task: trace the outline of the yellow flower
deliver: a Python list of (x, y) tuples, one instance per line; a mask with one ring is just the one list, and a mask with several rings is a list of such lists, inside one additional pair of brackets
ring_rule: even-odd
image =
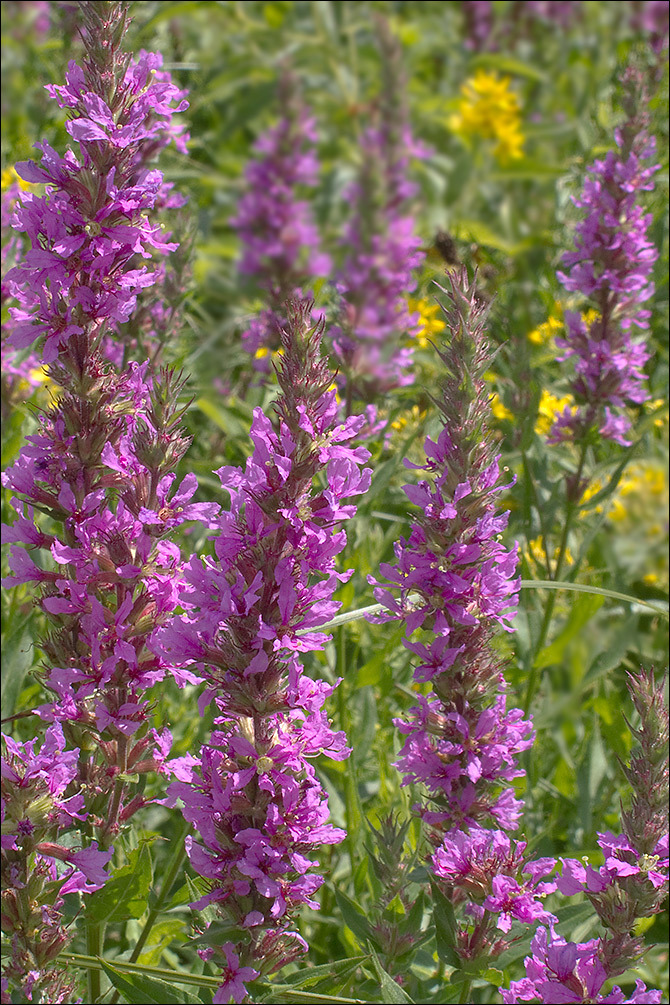
[(547, 435), (549, 432), (558, 414), (563, 412), (566, 406), (572, 406), (574, 403), (571, 395), (564, 396), (560, 398), (543, 389), (538, 408), (538, 416), (535, 426), (535, 432), (539, 435)]
[[(255, 351), (254, 356), (255, 359), (262, 359), (267, 357), (270, 353), (270, 349), (265, 346), (261, 346)], [(276, 350), (272, 350), (271, 355), (273, 359), (277, 358), (279, 356), (283, 355), (284, 351), (283, 347), (280, 347)]]
[(660, 398), (649, 401), (645, 404), (645, 411), (652, 414), (657, 412), (665, 406), (664, 410), (655, 416), (654, 421), (654, 426), (657, 428), (663, 428), (663, 426), (667, 424), (670, 419), (670, 414), (665, 399)]
[(527, 337), (530, 342), (536, 345), (542, 345), (546, 343), (563, 328), (563, 322), (561, 318), (553, 315), (551, 315), (547, 320), (528, 333)]
[[(585, 490), (580, 501), (581, 507), (586, 503), (603, 489), (603, 485), (600, 481), (596, 479)], [(597, 514), (602, 513), (603, 509), (602, 505), (599, 504), (592, 509), (594, 510), (581, 510), (580, 517), (584, 517), (593, 512)]]
[(22, 179), (18, 174), (13, 166), (2, 171), (0, 178), (0, 188), (4, 191), (17, 182), (21, 190), (28, 191), (36, 188), (37, 186)]
[(425, 418), (426, 414), (425, 410), (422, 412), (416, 404), (411, 410), (406, 410), (400, 413), (396, 419), (391, 424), (392, 428), (398, 431), (400, 431), (407, 426), (409, 422), (419, 423)]
[[(622, 478), (612, 502), (612, 507), (607, 517), (616, 523), (624, 521), (633, 515), (633, 511), (639, 508), (640, 503), (647, 504), (662, 498), (666, 491), (666, 481), (663, 469), (659, 466), (638, 464), (631, 466)], [(649, 526), (650, 533), (654, 533), (654, 527)], [(632, 497), (627, 503), (623, 502), (628, 497)]]
[(514, 415), (502, 402), (497, 392), (494, 392), (490, 399), (490, 405), (493, 416), (498, 420), (503, 421), (501, 420), (513, 421)]
[(476, 136), (497, 141), (493, 153), (501, 163), (522, 157), (524, 138), (521, 130), (520, 106), (518, 97), (510, 88), (510, 79), (506, 77), (500, 78), (496, 75), (479, 69), (473, 78), (469, 78), (462, 86), (458, 112), (449, 119), (449, 125), (452, 130), (464, 136)]
[[(528, 548), (526, 552), (527, 557), (531, 558), (537, 563), (547, 567), (547, 556), (542, 537), (528, 541)], [(564, 562), (570, 565), (574, 563), (574, 558), (569, 547), (566, 547), (564, 554)], [(557, 546), (554, 550), (554, 561), (557, 561), (561, 550)]]
[(422, 348), (427, 346), (429, 338), (444, 330), (445, 324), (441, 317), (436, 316), (440, 313), (440, 306), (436, 303), (430, 303), (428, 300), (422, 299), (408, 298), (408, 309), (410, 314), (414, 314), (418, 313), (420, 315), (418, 325), (419, 329), (414, 337)]

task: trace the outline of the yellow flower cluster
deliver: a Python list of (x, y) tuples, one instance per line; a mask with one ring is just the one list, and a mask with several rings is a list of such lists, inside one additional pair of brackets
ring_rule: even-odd
[(439, 303), (431, 303), (425, 299), (408, 298), (408, 310), (411, 315), (418, 313), (420, 315), (418, 323), (420, 329), (414, 337), (421, 347), (426, 347), (430, 338), (445, 329), (445, 322), (438, 315), (440, 311)]
[(522, 147), (525, 140), (521, 130), (520, 104), (518, 97), (510, 88), (510, 79), (506, 77), (500, 78), (496, 75), (480, 69), (463, 84), (457, 113), (450, 117), (449, 126), (455, 132), (463, 136), (474, 136), (497, 141), (493, 153), (501, 164), (523, 157)]
[[(634, 463), (626, 470), (614, 494), (591, 510), (581, 512), (583, 516), (592, 511), (599, 515), (607, 508), (607, 520), (612, 524), (634, 574), (640, 575), (646, 583), (666, 586), (668, 579), (667, 529), (668, 495), (668, 482), (665, 468), (658, 461)], [(603, 489), (603, 483), (597, 479), (585, 490), (581, 502), (585, 503)]]
[(391, 423), (391, 427), (398, 432), (402, 431), (406, 427), (410, 424), (419, 425), (425, 419), (426, 415), (425, 410), (420, 410), (418, 406), (414, 405), (410, 410), (406, 410), (400, 413), (395, 420)]
[(532, 344), (540, 346), (545, 344), (559, 332), (563, 327), (563, 322), (561, 318), (552, 314), (547, 320), (527, 334), (527, 338)]
[(489, 403), (494, 418), (500, 421), (512, 421), (514, 417), (513, 413), (504, 405), (497, 392), (494, 392), (491, 397)]
[[(541, 536), (528, 541), (528, 547), (524, 554), (543, 567), (547, 569), (547, 553)], [(569, 547), (566, 547), (564, 554), (564, 562), (569, 565), (574, 564), (574, 558)], [(557, 561), (561, 550), (557, 546), (554, 550), (554, 561)]]
[[(624, 522), (631, 514), (631, 510), (639, 502), (645, 505), (661, 502), (667, 494), (667, 483), (664, 471), (660, 466), (636, 464), (631, 466), (626, 472), (620, 482), (616, 493), (612, 501), (612, 508), (608, 516), (613, 522)], [(653, 524), (649, 527), (651, 534), (660, 531), (660, 526)], [(637, 498), (629, 501), (633, 506), (627, 504), (623, 501), (632, 496)]]
[(558, 414), (563, 412), (566, 406), (574, 406), (574, 400), (571, 395), (560, 397), (555, 396), (545, 389), (542, 393), (538, 408), (538, 416), (535, 425), (535, 432), (539, 435), (547, 435), (553, 425)]

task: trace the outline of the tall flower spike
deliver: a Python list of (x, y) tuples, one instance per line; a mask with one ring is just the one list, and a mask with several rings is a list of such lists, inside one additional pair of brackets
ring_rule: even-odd
[(438, 405), (445, 424), (436, 442), (425, 440), (427, 478), (404, 488), (410, 500), (417, 508), (409, 538), (396, 544), (396, 564), (380, 566), (387, 583), (376, 585), (375, 596), (395, 616), (405, 620), (408, 639), (403, 643), (418, 658), (414, 679), (432, 683), (431, 696), (418, 695), (409, 721), (395, 721), (405, 740), (396, 766), (403, 772), (403, 784), (419, 783), (426, 793), (426, 802), (416, 808), (428, 826), (428, 835), (436, 850), (432, 858), (433, 871), (453, 904), (466, 903), (466, 919), (460, 931), (457, 949), (463, 959), (500, 954), (506, 943), (492, 931), (507, 932), (514, 918), (527, 923), (550, 918), (540, 901), (556, 885), (543, 879), (554, 868), (553, 860), (528, 861), (525, 842), (515, 842), (504, 832), (517, 828), (521, 806), (510, 783), (523, 773), (517, 765), (518, 755), (532, 745), (533, 731), (520, 709), (507, 709), (503, 665), (491, 644), (495, 630), (511, 630), (517, 600), (516, 551), (506, 549), (500, 539), (509, 515), (498, 511), (496, 496), (505, 488), (488, 428), (489, 398), (483, 376), (490, 362), (483, 326), (483, 309), (464, 270), (449, 274), (445, 308), (449, 341), (438, 353), (448, 372)]
[(346, 500), (367, 490), (371, 472), (359, 468), (369, 455), (365, 448), (348, 446), (365, 419), (353, 416), (340, 423), (332, 376), (318, 353), (324, 324), (311, 325), (312, 302), (289, 303), (277, 374), (281, 392), (275, 404), (276, 425), (257, 407), (250, 430), (254, 449), (244, 471), (224, 466), (217, 473), (231, 500), (229, 511), (222, 513), (214, 541), (215, 559), (191, 559), (181, 602), (187, 613), (159, 630), (154, 649), (164, 659), (195, 670), (208, 682), (203, 702), (214, 700), (218, 711), (215, 731), (199, 756), (171, 762), (177, 778), (169, 790), (172, 798), (182, 798), (185, 816), (197, 827), (198, 838), (189, 842), (190, 863), (207, 881), (208, 892), (194, 907), (214, 904), (229, 935), (222, 946), (219, 925), (213, 926), (205, 958), (217, 958), (224, 978), (215, 1001), (241, 1000), (244, 980), (278, 968), (303, 953), (306, 944), (292, 926), (300, 904), (318, 907), (312, 896), (324, 880), (314, 870), (317, 847), (341, 841), (345, 833), (329, 824), (327, 799), (310, 761), (320, 753), (339, 761), (348, 755), (344, 734), (332, 732), (323, 705), (335, 687), (305, 676), (298, 661), (298, 652), (320, 649), (329, 637), (317, 631), (340, 607), (332, 598), (335, 588), (352, 574), (336, 572), (335, 559), (347, 542), (341, 523), (355, 514), (355, 506)]
[(410, 384), (414, 378), (409, 372), (414, 350), (406, 343), (417, 330), (416, 317), (410, 313), (407, 300), (417, 283), (412, 273), (423, 260), (411, 205), (417, 189), (408, 176), (410, 157), (425, 156), (425, 151), (412, 138), (406, 103), (401, 48), (384, 18), (376, 18), (382, 61), (383, 85), (375, 122), (366, 129), (360, 141), (362, 157), (357, 180), (346, 194), (353, 211), (341, 241), (348, 253), (336, 284), (341, 296), (337, 327), (332, 329), (335, 354), (340, 371), (340, 381), (348, 400), (374, 401), (378, 395), (396, 387)]
[[(170, 669), (146, 649), (148, 636), (177, 605), (180, 550), (166, 538), (174, 527), (188, 519), (211, 518), (219, 507), (189, 502), (197, 486), (192, 474), (177, 488), (174, 469), (189, 444), (179, 426), (181, 377), (169, 371), (150, 374), (147, 363), (133, 364), (120, 374), (99, 352), (103, 333), (132, 314), (136, 289), (152, 286), (161, 271), (136, 268), (136, 255), (149, 257), (149, 248), (166, 250), (150, 212), (165, 201), (162, 174), (149, 167), (149, 160), (165, 143), (177, 90), (159, 70), (160, 57), (143, 53), (136, 63), (119, 50), (126, 23), (125, 4), (84, 3), (84, 70), (70, 62), (66, 85), (51, 91), (75, 116), (67, 128), (80, 145), (79, 159), (69, 150), (64, 159), (43, 143), (42, 165), (20, 165), (24, 178), (47, 183), (44, 197), (24, 194), (14, 222), (33, 244), (10, 275), (23, 317), (13, 332), (15, 343), (26, 346), (37, 341), (50, 375), (62, 390), (2, 480), (14, 493), (18, 517), (2, 536), (13, 545), (7, 584), (36, 583), (39, 603), (51, 626), (51, 634), (39, 643), (46, 659), (42, 677), (54, 700), (37, 710), (51, 725), (42, 751), (64, 736), (77, 748), (60, 753), (63, 763), (76, 763), (76, 777), (66, 780), (82, 794), (80, 819), (110, 855), (111, 840), (144, 802), (131, 777), (160, 770), (170, 748), (170, 730), (152, 731), (147, 690)], [(105, 882), (91, 847), (73, 852), (52, 833), (35, 848), (47, 865), (34, 894), (45, 893), (41, 929), (32, 899), (17, 893), (10, 932), (29, 931), (56, 949), (50, 934), (58, 929), (56, 898), (47, 881), (56, 880), (56, 861), (91, 870), (91, 883), (64, 887), (60, 892), (90, 891)], [(37, 955), (33, 961), (15, 940), (7, 974), (11, 987), (41, 973)], [(20, 837), (7, 850), (7, 855), (24, 854), (29, 826), (18, 821)], [(21, 873), (9, 870), (16, 890), (23, 890)], [(6, 741), (13, 757), (26, 760), (14, 743)], [(16, 768), (16, 787), (25, 787), (25, 774)]]
[(639, 404), (648, 399), (643, 368), (650, 352), (637, 336), (647, 329), (651, 311), (644, 306), (655, 293), (651, 275), (657, 253), (647, 233), (653, 217), (639, 206), (641, 192), (653, 190), (653, 176), (660, 166), (648, 164), (655, 151), (655, 139), (647, 134), (647, 100), (641, 80), (634, 70), (629, 70), (624, 78), (626, 123), (615, 131), (616, 152), (611, 150), (603, 160), (597, 160), (589, 169), (582, 196), (573, 202), (586, 213), (576, 228), (576, 251), (564, 254), (562, 263), (566, 270), (556, 273), (567, 291), (581, 295), (596, 309), (589, 315), (565, 311), (566, 337), (557, 339), (561, 360), (574, 359), (575, 373), (571, 388), (578, 407), (567, 406), (557, 419), (550, 436), (552, 442), (581, 440), (597, 431), (601, 436), (627, 446), (630, 420), (622, 411), (628, 403)]
[(550, 933), (539, 927), (531, 943), (532, 955), (525, 959), (526, 978), (511, 983), (509, 990), (500, 989), (505, 1003), (521, 1001), (551, 1003), (558, 1001), (661, 1003), (661, 991), (649, 990), (639, 979), (632, 997), (627, 1000), (616, 986), (606, 996), (602, 990), (604, 983), (628, 970), (644, 954), (644, 941), (634, 934), (638, 919), (652, 916), (661, 910), (668, 890), (668, 712), (664, 700), (662, 685), (655, 682), (653, 671), (643, 671), (629, 676), (628, 689), (640, 718), (639, 728), (629, 726), (639, 746), (631, 755), (630, 764), (622, 767), (632, 788), (631, 809), (622, 813), (623, 834), (600, 833), (597, 840), (606, 861), (599, 869), (576, 859), (562, 860), (562, 874), (557, 881), (558, 890), (567, 896), (585, 892), (603, 924), (607, 934), (583, 944), (566, 943), (552, 928)]
[(52, 85), (46, 89), (71, 115), (65, 129), (80, 146), (79, 160), (71, 150), (62, 158), (46, 143), (35, 144), (43, 152), (40, 166), (31, 161), (17, 164), (18, 175), (29, 182), (47, 185), (44, 196), (24, 192), (15, 213), (13, 227), (24, 232), (32, 247), (6, 278), (19, 306), (10, 310), (14, 323), (9, 342), (20, 349), (28, 346), (44, 337), (43, 362), (52, 363), (73, 336), (94, 331), (101, 337), (105, 329), (128, 321), (141, 291), (157, 282), (155, 271), (137, 262), (175, 250), (177, 245), (166, 240), (160, 225), (150, 219), (151, 212), (168, 198), (161, 172), (148, 166), (158, 150), (171, 138), (185, 151), (182, 129), (171, 122), (173, 114), (188, 107), (183, 94), (161, 69), (161, 55), (141, 52), (136, 62), (119, 48), (127, 25), (124, 4), (85, 3), (83, 37), (87, 52), (83, 68), (70, 61), (65, 86)]
[(71, 1000), (75, 984), (58, 965), (57, 958), (69, 939), (60, 914), (65, 894), (79, 891), (92, 892), (101, 887), (108, 878), (104, 868), (113, 852), (99, 850), (95, 841), (87, 848), (66, 847), (58, 842), (68, 832), (77, 829), (87, 816), (84, 810), (84, 797), (77, 784), (79, 749), (68, 750), (60, 723), (47, 729), (40, 751), (35, 750), (36, 742), (18, 743), (3, 735), (2, 780), (2, 929), (12, 944), (3, 971), (3, 1002), (11, 1000), (4, 993), (10, 987), (30, 1001), (66, 1002)]
[(315, 151), (316, 135), (315, 122), (306, 109), (299, 92), (296, 78), (286, 70), (279, 80), (278, 101), (284, 115), (279, 123), (262, 136), (255, 145), (257, 157), (250, 162), (245, 172), (247, 189), (240, 200), (237, 213), (230, 223), (237, 229), (243, 249), (239, 272), (254, 278), (266, 297), (267, 305), (253, 320), (242, 336), (245, 347), (254, 357), (254, 366), (261, 371), (270, 372), (271, 353), (281, 345), (281, 329), (286, 325), (285, 302), (292, 298), (305, 296), (315, 278), (329, 274), (331, 266), (329, 257), (320, 251), (318, 233), (309, 203), (300, 197), (301, 190), (313, 189), (317, 182), (318, 164)]

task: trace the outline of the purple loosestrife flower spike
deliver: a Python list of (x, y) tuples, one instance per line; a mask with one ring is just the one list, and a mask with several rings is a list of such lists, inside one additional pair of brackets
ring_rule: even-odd
[(3, 999), (10, 988), (21, 993), (30, 1001), (39, 992), (43, 1001), (62, 1002), (71, 1000), (74, 984), (57, 965), (57, 958), (69, 940), (60, 915), (64, 894), (79, 891), (89, 893), (101, 887), (108, 878), (104, 869), (113, 852), (99, 849), (96, 841), (84, 849), (59, 844), (61, 837), (80, 826), (87, 818), (78, 779), (78, 748), (67, 750), (61, 725), (55, 722), (47, 731), (40, 749), (36, 751), (36, 741), (18, 743), (3, 734), (2, 785), (2, 929), (12, 945), (3, 968)]
[(412, 273), (423, 260), (411, 205), (417, 187), (408, 179), (410, 157), (425, 156), (427, 152), (413, 140), (408, 119), (401, 48), (384, 18), (378, 17), (376, 22), (382, 59), (383, 87), (375, 122), (366, 129), (359, 142), (362, 156), (358, 177), (346, 195), (353, 210), (342, 240), (348, 254), (336, 284), (341, 298), (337, 329), (333, 329), (334, 350), (348, 401), (357, 398), (368, 401), (393, 388), (410, 384), (414, 379), (409, 370), (414, 350), (406, 343), (416, 331), (416, 318), (410, 314), (407, 300), (417, 283)]
[[(416, 681), (430, 681), (434, 692), (428, 697), (419, 694), (410, 721), (395, 721), (406, 739), (396, 766), (403, 772), (403, 784), (422, 784), (428, 801), (417, 809), (427, 824), (430, 839), (437, 849), (431, 859), (435, 876), (453, 904), (464, 903), (469, 919), (458, 933), (457, 950), (464, 960), (500, 954), (506, 942), (492, 931), (508, 932), (513, 918), (527, 923), (551, 919), (540, 899), (555, 888), (555, 882), (544, 880), (556, 864), (550, 859), (530, 861), (525, 854), (525, 842), (515, 842), (504, 832), (517, 827), (522, 806), (510, 784), (523, 773), (517, 763), (518, 755), (532, 745), (533, 731), (520, 709), (507, 709), (502, 662), (491, 645), (496, 629), (510, 630), (518, 597), (517, 556), (500, 542), (509, 515), (498, 511), (496, 497), (505, 487), (486, 422), (489, 412), (488, 393), (482, 376), (490, 361), (483, 326), (483, 309), (464, 270), (449, 274), (445, 310), (450, 342), (437, 352), (448, 370), (441, 398), (435, 402), (445, 422), (437, 441), (425, 440), (427, 478), (404, 488), (410, 500), (418, 509), (409, 538), (396, 544), (396, 564), (380, 567), (388, 584), (376, 584), (375, 595), (393, 616), (405, 619), (408, 637), (404, 644), (418, 659), (414, 674)], [(416, 641), (409, 638), (422, 629)]]
[(324, 324), (311, 325), (312, 302), (288, 304), (288, 325), (282, 333), (283, 354), (276, 363), (280, 394), (275, 404), (276, 425), (257, 407), (250, 432), (254, 448), (244, 471), (226, 466), (217, 472), (231, 500), (230, 509), (220, 515), (212, 560), (193, 558), (185, 572), (186, 585), (180, 599), (187, 612), (159, 630), (153, 646), (160, 658), (197, 671), (208, 683), (202, 702), (214, 700), (219, 713), (211, 740), (198, 755), (171, 762), (177, 779), (168, 792), (183, 801), (185, 817), (195, 825), (199, 838), (188, 843), (192, 866), (207, 880), (209, 892), (194, 907), (212, 904), (231, 929), (233, 941), (222, 947), (213, 928), (207, 958), (217, 957), (225, 978), (217, 1002), (239, 992), (238, 965), (265, 974), (302, 954), (306, 945), (291, 925), (300, 904), (318, 907), (312, 896), (324, 880), (314, 870), (317, 847), (341, 841), (345, 833), (329, 824), (327, 800), (310, 760), (321, 753), (338, 761), (348, 756), (344, 734), (333, 732), (322, 706), (335, 687), (302, 674), (297, 652), (320, 649), (329, 638), (318, 630), (340, 607), (332, 598), (335, 588), (352, 574), (336, 572), (335, 559), (347, 542), (340, 524), (354, 514), (355, 506), (346, 500), (368, 489), (371, 472), (359, 468), (369, 455), (367, 449), (350, 445), (365, 419), (352, 416), (341, 423), (331, 376), (318, 351)]
[(668, 891), (668, 810), (669, 776), (667, 756), (669, 723), (662, 685), (655, 682), (653, 671), (629, 675), (628, 688), (640, 719), (638, 728), (628, 725), (639, 745), (631, 754), (630, 765), (621, 765), (632, 788), (631, 810), (622, 811), (623, 834), (600, 833), (597, 840), (606, 861), (599, 869), (576, 859), (562, 859), (562, 874), (557, 880), (557, 889), (566, 896), (584, 892), (604, 925), (606, 934), (585, 944), (565, 943), (550, 926), (551, 938), (545, 928), (538, 928), (531, 943), (532, 955), (525, 959), (526, 978), (511, 983), (509, 990), (500, 988), (504, 1003), (545, 1002), (661, 1003), (661, 991), (648, 990), (642, 981), (637, 980), (634, 994), (627, 1000), (616, 985), (607, 995), (602, 992), (603, 983), (627, 971), (644, 954), (644, 941), (634, 935), (637, 919), (652, 916), (661, 910)]
[(64, 86), (51, 85), (46, 89), (70, 115), (66, 130), (80, 146), (79, 159), (70, 149), (63, 158), (46, 143), (35, 144), (42, 152), (42, 163), (22, 162), (16, 166), (20, 176), (31, 183), (46, 184), (44, 196), (23, 192), (13, 223), (31, 245), (22, 261), (6, 277), (19, 306), (10, 310), (14, 322), (9, 342), (20, 349), (43, 337), (42, 361), (49, 364), (72, 338), (122, 324), (133, 313), (139, 293), (156, 282), (156, 274), (148, 265), (154, 252), (165, 254), (178, 246), (166, 240), (160, 225), (150, 220), (150, 212), (168, 199), (161, 172), (149, 167), (149, 160), (171, 139), (185, 151), (181, 129), (171, 122), (172, 115), (188, 106), (181, 91), (172, 84), (168, 74), (160, 70), (161, 55), (141, 52), (135, 62), (119, 48), (127, 24), (124, 5), (81, 4), (84, 14), (83, 39), (88, 52), (82, 69), (71, 61)]
[(295, 76), (285, 70), (279, 81), (279, 104), (284, 114), (280, 122), (264, 134), (255, 145), (257, 157), (249, 163), (245, 172), (247, 188), (239, 203), (236, 216), (230, 221), (239, 234), (243, 249), (239, 268), (242, 274), (253, 277), (267, 299), (267, 307), (254, 318), (242, 337), (246, 349), (254, 355), (254, 367), (270, 373), (270, 351), (279, 348), (282, 328), (286, 325), (285, 302), (291, 298), (302, 297), (315, 278), (328, 275), (331, 268), (330, 258), (319, 249), (319, 237), (309, 202), (298, 197), (301, 191), (314, 188), (319, 173), (315, 149), (317, 137), (314, 120), (309, 114), (301, 98)]
[[(147, 167), (147, 158), (164, 145), (176, 89), (158, 69), (161, 59), (144, 53), (136, 64), (119, 50), (126, 23), (124, 4), (84, 4), (84, 70), (71, 62), (66, 85), (53, 91), (74, 115), (68, 131), (81, 145), (80, 161), (69, 151), (64, 159), (44, 145), (42, 166), (22, 165), (23, 174), (48, 183), (44, 199), (28, 195), (16, 215), (34, 245), (14, 271), (16, 297), (25, 305), (36, 296), (37, 313), (27, 318), (19, 342), (30, 343), (43, 331), (41, 362), (50, 362), (49, 376), (62, 390), (2, 480), (14, 493), (18, 518), (2, 534), (13, 545), (6, 584), (37, 583), (39, 604), (52, 629), (40, 645), (46, 659), (41, 676), (54, 699), (36, 711), (52, 724), (46, 737), (66, 737), (76, 748), (76, 786), (84, 798), (82, 816), (109, 858), (113, 836), (145, 802), (127, 776), (161, 770), (171, 744), (170, 730), (150, 730), (147, 690), (171, 669), (146, 648), (149, 636), (176, 608), (181, 555), (168, 534), (186, 519), (212, 519), (219, 507), (190, 501), (198, 484), (191, 474), (177, 487), (174, 470), (190, 442), (181, 434), (179, 396), (184, 380), (169, 370), (150, 374), (148, 363), (132, 364), (120, 374), (98, 351), (104, 333), (133, 312), (135, 285), (151, 286), (160, 272), (135, 269), (135, 256), (164, 245), (148, 213), (162, 200), (162, 174)], [(56, 860), (72, 871), (60, 893), (94, 890), (105, 881), (95, 845), (78, 850), (60, 844), (55, 833), (35, 847), (56, 880)], [(49, 925), (57, 925), (58, 909), (49, 899)], [(15, 961), (19, 969), (31, 963), (25, 954)], [(176, 672), (178, 683), (194, 678)]]
[(591, 320), (578, 312), (565, 312), (566, 335), (556, 340), (561, 360), (574, 359), (575, 373), (571, 390), (578, 404), (559, 415), (550, 434), (550, 441), (580, 440), (597, 430), (601, 436), (628, 446), (629, 418), (621, 412), (627, 403), (640, 404), (649, 398), (643, 384), (645, 375), (642, 369), (649, 356), (648, 348), (636, 337), (647, 329), (650, 312), (644, 305), (655, 293), (651, 275), (657, 253), (647, 234), (653, 216), (644, 213), (639, 203), (641, 193), (653, 189), (653, 175), (660, 165), (648, 163), (655, 153), (655, 139), (647, 134), (646, 96), (634, 71), (630, 71), (623, 82), (627, 90), (624, 106), (630, 115), (626, 123), (615, 131), (616, 149), (590, 167), (582, 196), (573, 202), (586, 213), (576, 228), (575, 251), (564, 254), (562, 261), (565, 271), (556, 273), (567, 291), (581, 295), (596, 308)]

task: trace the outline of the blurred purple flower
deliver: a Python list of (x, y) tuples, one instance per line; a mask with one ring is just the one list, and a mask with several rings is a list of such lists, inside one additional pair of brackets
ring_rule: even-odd
[(241, 273), (253, 277), (267, 299), (267, 307), (254, 317), (242, 337), (246, 350), (254, 354), (254, 367), (267, 373), (270, 369), (270, 351), (280, 347), (280, 330), (286, 325), (285, 303), (290, 299), (306, 295), (307, 289), (317, 277), (329, 275), (331, 264), (329, 257), (319, 249), (320, 240), (309, 202), (299, 197), (301, 190), (313, 189), (317, 183), (318, 165), (315, 149), (317, 138), (315, 123), (301, 100), (294, 76), (285, 72), (279, 82), (279, 101), (284, 117), (260, 138), (255, 145), (256, 158), (249, 163), (245, 172), (246, 189), (239, 202), (236, 215), (230, 222), (237, 230), (242, 244)]
[(353, 397), (369, 401), (392, 388), (411, 384), (414, 378), (409, 372), (414, 350), (407, 343), (417, 330), (417, 317), (409, 311), (408, 298), (417, 284), (413, 272), (423, 262), (424, 254), (416, 228), (412, 204), (417, 188), (408, 178), (411, 157), (425, 157), (428, 151), (413, 139), (409, 122), (401, 47), (385, 19), (376, 17), (377, 33), (382, 58), (383, 88), (375, 121), (365, 131), (359, 141), (362, 156), (357, 179), (346, 192), (346, 200), (353, 209), (341, 240), (347, 255), (335, 283), (341, 300), (336, 325), (332, 330), (334, 350), (340, 373), (340, 382), (349, 400)]

